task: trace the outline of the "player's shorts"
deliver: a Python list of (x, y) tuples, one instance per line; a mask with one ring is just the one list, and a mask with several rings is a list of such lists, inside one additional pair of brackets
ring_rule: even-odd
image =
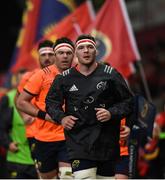
[(37, 140), (36, 141), (35, 156), (36, 156), (38, 168), (41, 173), (46, 173), (51, 171), (57, 169), (58, 165), (58, 162), (64, 162), (68, 163), (70, 162), (68, 158), (66, 146), (65, 141), (48, 142), (44, 142)]
[(35, 145), (36, 147), (35, 142), (37, 141), (32, 137), (33, 138), (28, 138), (29, 145), (31, 153), (32, 159), (35, 159)]
[(8, 161), (7, 164), (7, 177), (5, 178), (10, 179), (37, 179), (38, 177), (36, 170), (34, 166), (35, 165), (29, 165), (17, 163), (11, 162)]
[(73, 173), (77, 171), (93, 168), (97, 168), (97, 170), (96, 174), (102, 176), (106, 176), (110, 177), (115, 175), (115, 162), (113, 161), (95, 161), (80, 159), (82, 160), (73, 160), (71, 161), (72, 169)]
[(119, 160), (118, 160), (116, 164), (116, 168), (115, 173), (118, 174), (123, 174), (128, 176), (129, 174), (129, 156), (125, 155), (127, 156), (121, 156)]

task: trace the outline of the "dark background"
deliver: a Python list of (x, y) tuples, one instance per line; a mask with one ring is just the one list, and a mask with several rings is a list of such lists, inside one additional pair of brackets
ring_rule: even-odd
[[(10, 66), (10, 62), (18, 36), (19, 30), (21, 28), (22, 18), (22, 14), (25, 7), (25, 0), (13, 0), (7, 1), (9, 0), (3, 0), (0, 7), (0, 20), (1, 24), (0, 37), (0, 73), (2, 73), (6, 71), (9, 67)], [(98, 10), (104, 1), (105, 0), (98, 0), (100, 1), (94, 0), (93, 1), (93, 3), (96, 10)], [(85, 0), (76, 0), (76, 4), (78, 5), (82, 3)]]
[(2, 4), (1, 2), (0, 9), (0, 24), (1, 22), (0, 28), (1, 26), (0, 35), (0, 72), (5, 72), (9, 66), (13, 50), (14, 49), (18, 34), (19, 30), (21, 26), (22, 18), (22, 13), (25, 6), (25, 1), (23, 0), (14, 0), (8, 1), (4, 0)]
[[(153, 27), (147, 26), (145, 28), (135, 32), (135, 36), (137, 43), (142, 59), (141, 63), (144, 69), (146, 80), (148, 84), (149, 90), (153, 99), (155, 104), (157, 105), (158, 109), (162, 110), (164, 106), (165, 102), (165, 42), (165, 23)], [(1, 22), (0, 31), (0, 74), (7, 72), (8, 68), (10, 67), (10, 63), (12, 56), (16, 43), (18, 36), (19, 31), (21, 27), (23, 10), (25, 9), (25, 0), (5, 0), (1, 2), (0, 11), (0, 24)], [(134, 92), (144, 92), (145, 96), (144, 84), (143, 86), (142, 78), (137, 67), (137, 73), (131, 76), (128, 80)], [(97, 12), (105, 0), (92, 0), (94, 7)], [(140, 19), (146, 23), (145, 19), (148, 16), (146, 7), (142, 7), (143, 9), (144, 18)], [(141, 0), (145, 3), (156, 3), (157, 1), (153, 1)], [(81, 4), (85, 0), (76, 0), (77, 5)], [(128, 7), (129, 2), (136, 1), (141, 1), (139, 0), (126, 0), (127, 5)], [(131, 14), (128, 15), (132, 18)]]

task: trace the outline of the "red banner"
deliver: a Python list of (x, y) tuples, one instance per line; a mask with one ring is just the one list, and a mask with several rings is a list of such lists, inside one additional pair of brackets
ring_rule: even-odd
[[(54, 41), (58, 38), (64, 36), (69, 38), (73, 40), (75, 40), (76, 37), (77, 39), (77, 35), (78, 35), (85, 31), (89, 24), (93, 23), (94, 17), (91, 7), (88, 1), (87, 1), (84, 3), (79, 7), (72, 13), (64, 18), (64, 19), (54, 26), (54, 28), (47, 34), (41, 39), (49, 39), (53, 41)], [(38, 58), (37, 47), (39, 42), (37, 42), (33, 47), (33, 49), (28, 53), (24, 54), (24, 57), (20, 64), (16, 64), (18, 65), (14, 67), (14, 70), (18, 69), (21, 67), (27, 67), (29, 70), (34, 68), (38, 66)]]
[(140, 60), (140, 57), (136, 44), (132, 30), (130, 22), (124, 2), (124, 0), (106, 0), (96, 17), (96, 20), (91, 28), (91, 34), (95, 36), (98, 44), (98, 49), (99, 53), (97, 59), (98, 57), (98, 61), (104, 61), (109, 63), (114, 67), (123, 75), (126, 77), (133, 73), (133, 66), (131, 66), (134, 61), (139, 60)]

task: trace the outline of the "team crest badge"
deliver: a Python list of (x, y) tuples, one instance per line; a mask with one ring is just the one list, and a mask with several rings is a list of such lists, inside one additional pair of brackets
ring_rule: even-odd
[(111, 54), (112, 50), (112, 44), (110, 39), (102, 32), (98, 31), (95, 28), (93, 31), (92, 29), (91, 35), (95, 37), (97, 46), (98, 53), (96, 58), (98, 62), (99, 61), (103, 61)]
[(75, 169), (79, 167), (80, 161), (81, 160), (74, 160), (72, 163), (72, 168)]

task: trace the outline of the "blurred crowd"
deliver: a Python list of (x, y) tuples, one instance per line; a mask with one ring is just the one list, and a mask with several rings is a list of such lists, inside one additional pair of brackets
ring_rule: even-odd
[[(145, 44), (142, 48), (141, 46), (140, 51), (142, 59), (141, 64), (142, 62), (142, 67), (144, 71), (147, 84), (149, 92), (150, 92), (151, 98), (157, 109), (157, 113), (163, 111), (164, 103), (165, 105), (165, 70), (164, 72), (165, 66), (165, 41), (161, 40), (156, 40), (158, 41), (154, 44)], [(147, 97), (142, 80), (142, 77), (138, 68), (138, 65), (135, 65), (136, 67), (137, 72), (129, 78), (129, 81), (134, 92), (141, 93), (146, 97)]]
[[(140, 47), (140, 51), (142, 59), (141, 61), (143, 70), (144, 70), (145, 78), (150, 95), (152, 103), (156, 106), (156, 115), (154, 121), (153, 136), (152, 140), (143, 139), (140, 143), (139, 151), (138, 166), (139, 173), (137, 176), (138, 178), (155, 179), (159, 179), (157, 178), (164, 179), (165, 177), (165, 157), (164, 153), (165, 143), (165, 138), (164, 134), (165, 130), (165, 39), (157, 38), (154, 44), (150, 42), (146, 43), (142, 43)], [(145, 90), (138, 64), (135, 64), (137, 72), (129, 78), (129, 82), (134, 92), (142, 94), (148, 99), (147, 93)]]

